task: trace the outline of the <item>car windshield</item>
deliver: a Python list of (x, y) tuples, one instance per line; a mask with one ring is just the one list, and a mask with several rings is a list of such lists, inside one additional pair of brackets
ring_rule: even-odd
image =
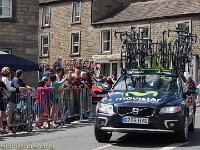
[(123, 75), (118, 81), (113, 88), (115, 89), (113, 90), (121, 90), (136, 91), (140, 92), (155, 91), (169, 92), (173, 90), (173, 92), (177, 92), (179, 88), (178, 79), (179, 78), (174, 77), (170, 77), (155, 75), (150, 74), (146, 75)]

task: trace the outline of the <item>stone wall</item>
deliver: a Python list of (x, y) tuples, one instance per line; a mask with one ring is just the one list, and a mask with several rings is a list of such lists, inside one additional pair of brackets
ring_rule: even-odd
[[(121, 43), (119, 37), (117, 40), (114, 35), (115, 30), (118, 31), (130, 31), (130, 27), (136, 27), (137, 32), (139, 29), (139, 27), (149, 27), (150, 31), (150, 38), (153, 39), (154, 42), (158, 41), (162, 39), (162, 32), (160, 32), (164, 29), (175, 29), (179, 23), (190, 22), (191, 27), (190, 27), (193, 34), (197, 34), (197, 41), (194, 45), (193, 43), (193, 54), (195, 55), (199, 55), (200, 57), (200, 50), (199, 52), (200, 46), (200, 38), (199, 40), (200, 34), (200, 17), (197, 15), (192, 15), (194, 16), (172, 18), (151, 20), (142, 21), (136, 22), (124, 23), (114, 24), (94, 25), (94, 30), (92, 34), (95, 39), (95, 41), (99, 41), (99, 42), (94, 42), (93, 44), (93, 48), (94, 46), (93, 52), (100, 53), (99, 49), (100, 45), (100, 42), (98, 39), (100, 39), (100, 33), (102, 29), (111, 29), (112, 31), (112, 47), (113, 53), (117, 53), (120, 52), (121, 47)], [(170, 33), (170, 37), (168, 38), (166, 35), (166, 39), (167, 37), (169, 41), (174, 41), (174, 40), (176, 37), (176, 33)]]
[[(126, 23), (114, 24), (95, 25), (94, 28), (94, 32), (93, 30), (92, 36), (95, 40), (94, 39), (93, 45), (92, 54), (101, 54), (100, 49), (100, 42), (101, 41), (97, 42), (100, 37), (100, 33), (102, 29), (111, 29), (112, 33), (112, 52), (110, 52), (114, 54), (116, 53), (120, 53), (121, 48), (122, 44), (122, 40), (121, 42), (118, 35), (117, 39), (114, 34), (115, 30), (120, 31), (129, 31), (132, 26), (136, 27), (136, 28), (138, 32), (139, 28), (144, 26), (149, 27), (150, 31), (150, 37), (154, 42), (162, 40), (162, 34), (161, 30), (166, 29), (176, 29), (177, 25), (180, 23), (189, 22), (191, 26), (190, 27), (190, 31), (191, 29), (192, 33), (197, 35), (197, 39), (196, 43), (194, 43), (192, 48), (193, 52), (193, 55), (195, 55), (200, 58), (200, 17), (197, 15), (192, 15), (194, 16), (182, 17), (172, 18), (162, 19), (150, 20), (135, 22)], [(193, 77), (197, 84), (200, 80), (200, 76), (199, 71), (200, 67), (199, 60), (197, 60), (193, 66), (194, 66), (192, 71)], [(166, 34), (166, 39), (167, 37), (169, 41), (174, 41), (176, 38), (176, 33), (170, 33), (169, 39)]]
[[(89, 58), (90, 58), (92, 54), (91, 54), (90, 50), (94, 48), (90, 47), (92, 46), (92, 42), (93, 40), (91, 36), (92, 29), (91, 22), (91, 4), (90, 0), (85, 0), (81, 1), (81, 23), (72, 24), (71, 22), (72, 12), (72, 2), (66, 2), (54, 4), (50, 5), (51, 9), (51, 20), (50, 27), (46, 28), (41, 28), (41, 26), (39, 28), (39, 43), (41, 40), (41, 35), (48, 34), (50, 35), (49, 56), (48, 58), (40, 58), (40, 62), (44, 61), (51, 65), (54, 63), (58, 56), (62, 56), (63, 60), (67, 60), (80, 57), (84, 59)], [(71, 33), (75, 33), (73, 32), (80, 32), (81, 37), (80, 41), (80, 56), (75, 57), (71, 57), (70, 55), (71, 49)], [(39, 21), (40, 19), (40, 25), (41, 25), (42, 7), (40, 7), (40, 11), (39, 12), (40, 16)], [(39, 50), (41, 50), (41, 47), (39, 47)]]
[[(16, 55), (35, 62), (36, 64), (38, 60), (38, 49), (37, 51), (38, 45), (38, 15), (38, 8), (39, 10), (38, 4), (38, 0), (16, 0), (16, 4), (14, 7), (14, 19), (8, 21), (0, 20), (0, 48), (3, 48), (12, 49), (12, 54)], [(37, 76), (36, 73), (27, 73), (27, 77), (26, 79), (27, 83), (34, 84), (36, 83)]]

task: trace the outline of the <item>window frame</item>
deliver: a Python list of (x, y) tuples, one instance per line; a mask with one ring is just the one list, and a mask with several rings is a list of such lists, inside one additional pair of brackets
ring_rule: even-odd
[[(72, 24), (80, 23), (81, 21), (81, 2), (73, 2), (72, 5), (72, 15), (71, 20)], [(76, 13), (75, 11), (75, 7), (76, 9), (75, 5), (76, 7), (78, 3), (79, 5), (79, 15), (78, 17), (76, 14), (77, 13), (78, 13), (77, 11)], [(76, 18), (77, 17), (79, 18), (78, 21), (75, 20)]]
[(177, 24), (177, 28), (179, 25), (188, 24), (188, 29), (190, 34), (192, 30), (191, 29), (191, 21), (187, 20), (189, 21), (178, 22)]
[(150, 39), (150, 26), (139, 26), (138, 31), (139, 29), (139, 37), (142, 38), (142, 35), (140, 29), (141, 31), (141, 27), (142, 28), (148, 29), (148, 34), (147, 32), (148, 37), (143, 37), (143, 39)]
[[(44, 27), (49, 27), (50, 26), (51, 16), (51, 7), (49, 6), (45, 6), (43, 7), (42, 8), (42, 16), (41, 20), (42, 18), (41, 22), (41, 26)], [(44, 9), (45, 10), (47, 10), (48, 7), (48, 15), (46, 16), (46, 11), (44, 13)], [(49, 20), (47, 24), (45, 23), (46, 21), (46, 17), (48, 17)]]
[[(70, 56), (75, 56), (80, 55), (80, 48), (81, 36), (80, 32), (72, 32), (71, 35), (71, 49)], [(74, 40), (73, 42), (74, 37), (73, 39), (74, 35), (78, 35), (79, 36), (78, 39), (79, 40), (78, 43), (77, 43), (74, 45)], [(74, 53), (73, 50), (74, 52), (74, 46), (77, 46), (78, 46), (78, 52)]]
[[(10, 9), (10, 13), (9, 11), (10, 16), (4, 16), (2, 15), (4, 14), (0, 15), (0, 19), (12, 19), (13, 17), (13, 13), (14, 7), (13, 9), (14, 0), (9, 0), (10, 5), (8, 9)], [(5, 1), (9, 1), (7, 0), (2, 0), (2, 2)], [(2, 3), (1, 8), (2, 8), (4, 8)], [(3, 9), (2, 9), (2, 13), (3, 13)]]
[[(46, 35), (41, 35), (41, 44), (40, 57), (49, 57), (49, 44), (50, 41), (49, 36), (50, 38), (49, 34), (44, 34)], [(46, 45), (42, 44), (44, 43), (44, 38), (47, 37), (48, 39), (47, 38), (48, 44), (44, 44)], [(47, 50), (47, 54), (44, 54), (44, 48), (48, 47), (46, 48), (48, 48)]]
[[(100, 34), (101, 48), (101, 53), (110, 53), (111, 51), (112, 37), (112, 33), (111, 29), (103, 29), (105, 30), (101, 30)], [(110, 39), (108, 40), (104, 40), (103, 37), (104, 39), (104, 35), (103, 34), (107, 32), (111, 33), (107, 35), (110, 35)], [(107, 44), (109, 41), (110, 46), (109, 44), (109, 50), (104, 50), (104, 45), (105, 41)]]

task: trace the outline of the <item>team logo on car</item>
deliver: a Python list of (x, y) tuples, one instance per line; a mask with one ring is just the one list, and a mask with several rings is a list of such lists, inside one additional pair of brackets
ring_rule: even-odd
[(122, 97), (120, 98), (116, 98), (116, 101), (143, 101), (156, 102), (160, 102), (161, 100), (162, 99), (151, 98), (137, 97)]
[(136, 115), (139, 113), (139, 108), (133, 108), (132, 111), (133, 114)]

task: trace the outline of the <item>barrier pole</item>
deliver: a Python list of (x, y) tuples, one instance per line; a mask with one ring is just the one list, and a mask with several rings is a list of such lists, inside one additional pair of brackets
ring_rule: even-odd
[(31, 119), (31, 98), (32, 98), (29, 92), (27, 99), (27, 109), (28, 113), (27, 111), (28, 115), (27, 113), (28, 118), (27, 123), (27, 127), (28, 131), (26, 132), (30, 133), (31, 131), (32, 126)]
[(88, 93), (89, 96), (87, 97), (89, 97), (88, 104), (89, 102), (88, 109), (91, 115), (92, 109), (92, 89), (90, 87), (88, 90), (89, 95)]
[(82, 105), (83, 99), (83, 88), (81, 88), (80, 91), (80, 122), (82, 122), (83, 118), (83, 103)]
[(70, 116), (73, 117), (75, 113), (74, 100), (74, 90), (71, 88), (69, 91), (69, 98), (70, 106), (69, 104), (70, 110)]

